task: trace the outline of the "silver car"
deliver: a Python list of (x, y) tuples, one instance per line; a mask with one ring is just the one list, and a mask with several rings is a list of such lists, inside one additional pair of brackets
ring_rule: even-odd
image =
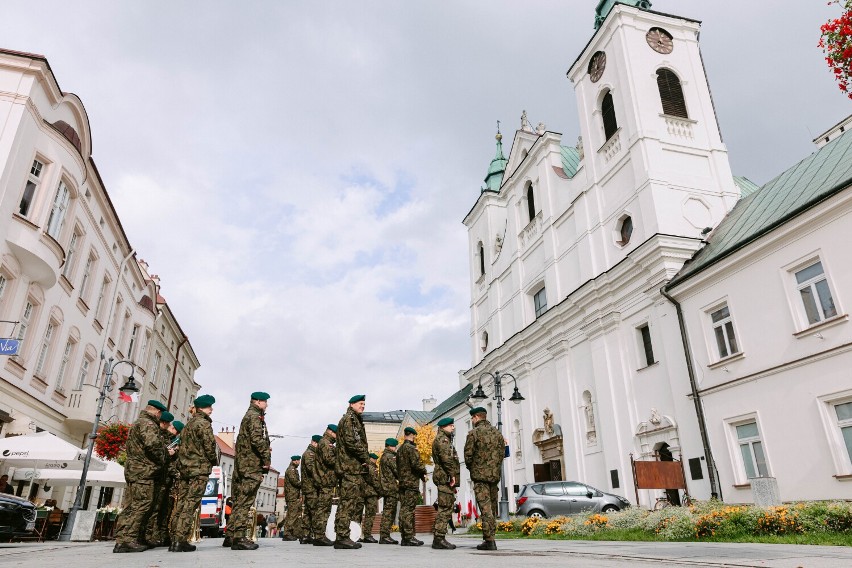
[(549, 481), (529, 484), (522, 487), (516, 498), (516, 510), (519, 515), (544, 518), (561, 515), (569, 515), (587, 512), (608, 512), (621, 510), (630, 506), (630, 502), (623, 497), (602, 492), (595, 488), (578, 482)]

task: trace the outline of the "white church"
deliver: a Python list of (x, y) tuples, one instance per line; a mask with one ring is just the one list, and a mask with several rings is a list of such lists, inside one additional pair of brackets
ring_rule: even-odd
[[(700, 21), (653, 11), (648, 0), (599, 0), (592, 38), (567, 71), (576, 94), (580, 134), (572, 137), (530, 125), (524, 116), (506, 157), (498, 132), (496, 153), (477, 199), (463, 221), (468, 230), (471, 304), (471, 368), (460, 373), (460, 390), (437, 407), (434, 417), (455, 416), (459, 454), (470, 426), (465, 399), (482, 384), (491, 422), (498, 423), (493, 374), (508, 372), (503, 382), (502, 428), (509, 447), (503, 470), (509, 507), (514, 510), (514, 495), (523, 484), (551, 480), (580, 481), (648, 507), (664, 492), (635, 482), (634, 462), (678, 462), (686, 492), (695, 498), (719, 497), (728, 502), (754, 502), (756, 480), (771, 480), (769, 487), (781, 501), (852, 498), (852, 329), (843, 305), (852, 296), (852, 267), (848, 261), (848, 227), (852, 217), (852, 137), (843, 133), (852, 121), (843, 121), (818, 139), (816, 152), (762, 187), (732, 174), (699, 51)], [(458, 500), (473, 499), (470, 481), (464, 478)], [(525, 400), (511, 405), (508, 394), (516, 387)]]

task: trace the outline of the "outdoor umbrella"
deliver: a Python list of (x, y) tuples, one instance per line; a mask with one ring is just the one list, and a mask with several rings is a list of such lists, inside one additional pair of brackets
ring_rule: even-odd
[[(53, 486), (70, 486), (79, 484), (81, 474), (79, 470), (64, 469), (60, 470), (52, 470), (24, 468), (16, 468), (12, 480), (41, 481)], [(104, 471), (89, 471), (87, 477), (87, 486), (114, 487), (123, 487), (126, 483), (124, 477), (124, 468), (116, 462), (108, 461)]]
[[(81, 449), (67, 442), (48, 432), (41, 432), (33, 434), (9, 437), (0, 439), (0, 460), (3, 464), (20, 468), (27, 468), (43, 470), (60, 470), (70, 469), (82, 470), (86, 454), (86, 449)], [(89, 470), (103, 471), (107, 467), (105, 462), (93, 457), (90, 463)]]

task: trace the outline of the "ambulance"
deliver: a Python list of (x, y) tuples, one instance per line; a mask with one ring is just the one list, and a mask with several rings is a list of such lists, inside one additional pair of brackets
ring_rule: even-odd
[(224, 506), (226, 493), (225, 480), (220, 466), (214, 466), (208, 479), (202, 499), (201, 503), (200, 518), (200, 528), (202, 536), (213, 537), (220, 537), (224, 535), (226, 521), (224, 513)]

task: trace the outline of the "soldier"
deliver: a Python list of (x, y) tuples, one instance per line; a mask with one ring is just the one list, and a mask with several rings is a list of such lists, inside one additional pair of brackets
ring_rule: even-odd
[(314, 535), (313, 530), (313, 520), (315, 515), (317, 495), (317, 484), (312, 477), (312, 473), (316, 468), (316, 462), (318, 458), (316, 451), (319, 442), (322, 438), (322, 435), (313, 435), (309, 444), (302, 456), (301, 467), (301, 471), (302, 493), (304, 502), (303, 525), (304, 538), (300, 538), (300, 544), (312, 544)]
[(282, 540), (287, 541), (294, 541), (299, 539), (303, 536), (302, 523), (302, 496), (301, 491), (302, 483), (299, 474), (299, 467), (301, 460), (301, 456), (295, 455), (291, 457), (291, 462), (286, 471), (284, 477), (284, 491), (287, 509), (282, 532)]
[(166, 460), (166, 453), (160, 433), (159, 422), (160, 414), (167, 409), (162, 403), (156, 400), (150, 400), (130, 429), (126, 446), (125, 479), (127, 483), (125, 494), (127, 505), (119, 516), (116, 527), (116, 543), (112, 552), (117, 553), (142, 552), (148, 548), (142, 542), (155, 497), (154, 490), (155, 482), (161, 474)]
[(481, 513), (481, 522), (484, 541), (476, 548), (480, 550), (497, 550), (495, 539), (498, 487), (502, 472), (502, 462), (505, 450), (505, 444), (502, 434), (488, 422), (485, 407), (474, 407), (469, 412), (472, 418), (473, 427), (467, 436), (464, 450), (465, 464), (470, 472), (470, 477), (474, 484), (474, 494)]
[(358, 542), (365, 543), (379, 543), (372, 535), (372, 529), (378, 508), (378, 501), (381, 491), (376, 464), (379, 455), (370, 452), (370, 460), (367, 465), (367, 474), (363, 476), (364, 481), (362, 485), (363, 505), (363, 516), (361, 520), (361, 529), (362, 535)]
[(404, 430), (404, 441), (397, 454), (397, 468), (399, 481), (400, 501), (400, 518), (401, 546), (420, 546), (424, 543), (415, 537), (414, 514), (420, 492), (420, 480), (425, 481), (427, 472), (422, 463), (421, 456), (414, 442), (417, 433), (415, 429), (407, 426)]
[(349, 407), (339, 422), (337, 430), (337, 457), (335, 470), (339, 481), (339, 501), (335, 521), (336, 539), (334, 545), (334, 549), (361, 549), (361, 544), (350, 540), (350, 523), (355, 520), (360, 521), (364, 503), (362, 489), (370, 458), (364, 425), (361, 415), (365, 407), (365, 395), (354, 395), (349, 400)]
[[(174, 520), (177, 501), (180, 490), (179, 458), (176, 454), (173, 458), (169, 471), (172, 482), (170, 493), (167, 499), (167, 512), (164, 516), (165, 520), (164, 530), (166, 531), (168, 543), (170, 548), (175, 541), (174, 530), (176, 524)], [(173, 440), (170, 445), (174, 448), (176, 453), (179, 452), (180, 440), (180, 435), (185, 425), (182, 421), (174, 420), (172, 426), (176, 433), (176, 437)]]
[(215, 398), (210, 395), (201, 395), (194, 400), (195, 412), (181, 432), (181, 449), (178, 455), (178, 468), (181, 479), (179, 495), (174, 514), (174, 535), (169, 551), (174, 552), (191, 552), (197, 548), (188, 542), (192, 535), (193, 528), (212, 467), (218, 464), (217, 446), (213, 432), (211, 415)]
[(433, 549), (453, 549), (457, 547), (446, 540), (447, 525), (452, 516), (456, 490), (460, 476), (460, 463), (453, 441), (455, 427), (453, 417), (446, 417), (438, 421), (438, 431), (432, 445), (432, 458), (434, 463), (433, 480), (438, 490), (437, 507), (437, 514), (434, 527)]
[(398, 440), (389, 437), (385, 441), (385, 449), (379, 461), (380, 485), (383, 498), (383, 507), (379, 544), (398, 544), (398, 542), (390, 536), (397, 510), (399, 499), (399, 487), (397, 463), (397, 453)]
[(149, 548), (163, 546), (168, 535), (164, 527), (164, 515), (169, 508), (168, 502), (171, 497), (171, 475), (176, 466), (175, 459), (175, 450), (168, 447), (174, 437), (171, 424), (175, 417), (169, 412), (165, 411), (161, 413), (159, 421), (162, 443), (168, 454), (165, 465), (159, 479), (155, 480), (154, 491), (154, 501), (146, 530), (146, 541)]
[(335, 443), (338, 426), (334, 424), (329, 424), (316, 449), (317, 458), (314, 463), (314, 468), (311, 473), (317, 490), (317, 496), (315, 504), (313, 523), (313, 538), (312, 545), (317, 546), (333, 546), (334, 542), (326, 536), (326, 528), (331, 511), (333, 494), (334, 490), (337, 485), (337, 476), (335, 472), (336, 460), (336, 452)]
[(223, 546), (230, 546), (232, 550), (256, 550), (258, 546), (247, 533), (250, 523), (250, 509), (254, 503), (263, 478), (271, 466), (271, 448), (265, 421), (265, 413), (270, 395), (264, 392), (255, 392), (251, 394), (249, 407), (242, 420), (236, 441), (234, 471), (232, 482), (233, 509)]

